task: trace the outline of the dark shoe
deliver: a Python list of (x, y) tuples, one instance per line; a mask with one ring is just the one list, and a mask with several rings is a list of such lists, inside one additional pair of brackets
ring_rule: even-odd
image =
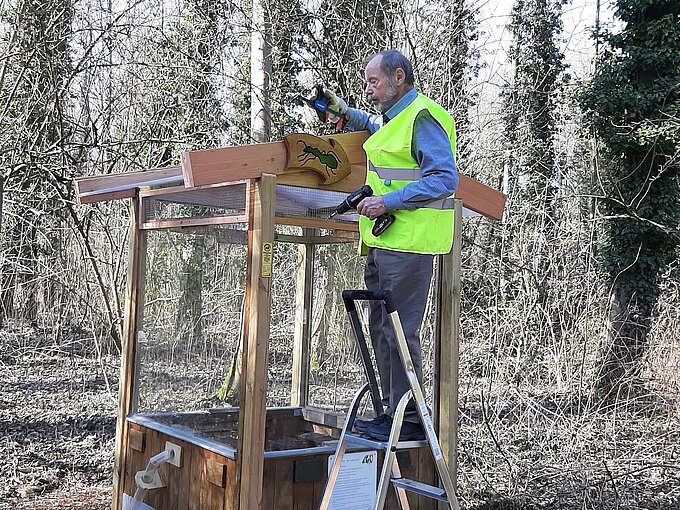
[(374, 426), (381, 425), (389, 420), (391, 424), (391, 417), (385, 414), (383, 414), (371, 420), (364, 420), (356, 419), (354, 423), (354, 429), (360, 432), (365, 433), (369, 427)]
[[(403, 421), (399, 438), (399, 441), (417, 441), (425, 439), (424, 431), (420, 423), (404, 422)], [(370, 427), (367, 431), (368, 436), (379, 441), (388, 441), (391, 432), (392, 422), (388, 423), (384, 423), (378, 426)]]

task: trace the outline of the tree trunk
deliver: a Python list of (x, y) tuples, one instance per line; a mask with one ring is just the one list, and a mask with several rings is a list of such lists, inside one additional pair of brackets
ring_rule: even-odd
[[(253, 23), (251, 35), (251, 136), (254, 141), (259, 143), (269, 141), (271, 126), (271, 113), (269, 95), (269, 78), (271, 74), (271, 50), (269, 34), (270, 24), (266, 7), (264, 0), (253, 0)], [(261, 25), (255, 25), (258, 21)]]
[(658, 285), (654, 286), (651, 292), (643, 293), (636, 289), (641, 278), (650, 279), (649, 275), (642, 274), (638, 271), (630, 270), (619, 275), (613, 284), (610, 297), (610, 308), (606, 340), (601, 353), (601, 365), (597, 385), (598, 394), (605, 400), (615, 400), (621, 391), (631, 391), (640, 384), (638, 374), (640, 367), (640, 361), (645, 351), (649, 331), (652, 323), (651, 316), (657, 300), (659, 291)]

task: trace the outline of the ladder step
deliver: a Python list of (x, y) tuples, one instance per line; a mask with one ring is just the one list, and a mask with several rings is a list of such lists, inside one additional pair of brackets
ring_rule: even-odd
[(415, 480), (404, 478), (394, 478), (390, 480), (395, 487), (403, 488), (405, 490), (445, 502), (448, 502), (448, 498), (444, 489), (426, 484)]

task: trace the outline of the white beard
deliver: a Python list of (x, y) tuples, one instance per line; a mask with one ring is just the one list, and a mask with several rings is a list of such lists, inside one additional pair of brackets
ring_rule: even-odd
[(386, 94), (382, 101), (376, 101), (371, 94), (367, 98), (374, 104), (377, 111), (382, 114), (386, 112), (392, 106), (392, 102), (397, 95), (397, 91), (390, 81), (387, 89)]

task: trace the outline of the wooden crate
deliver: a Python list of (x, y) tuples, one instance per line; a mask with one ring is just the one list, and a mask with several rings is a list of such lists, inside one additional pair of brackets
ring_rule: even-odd
[[(180, 467), (164, 464), (158, 470), (166, 487), (147, 491), (143, 502), (156, 510), (226, 510), (238, 508), (238, 474), (236, 456), (238, 412), (234, 410), (212, 413), (167, 413), (152, 415), (133, 415), (127, 420), (128, 438), (126, 467), (124, 472), (123, 493), (131, 497), (135, 494), (135, 473), (146, 468), (149, 458), (164, 450), (168, 441), (182, 448)], [(266, 510), (314, 510), (318, 508), (327, 478), (329, 456), (335, 452), (335, 438), (339, 437), (340, 429), (305, 420), (301, 408), (269, 409), (267, 414), (263, 486), (261, 509)], [(403, 476), (432, 484), (434, 480), (434, 466), (429, 448), (421, 447), (399, 452)], [(435, 510), (436, 501), (409, 493), (412, 510)], [(394, 510), (400, 508), (391, 490), (385, 509)], [(378, 477), (384, 455), (378, 447), (355, 450), (356, 451), (378, 450), (378, 462), (376, 466)]]

